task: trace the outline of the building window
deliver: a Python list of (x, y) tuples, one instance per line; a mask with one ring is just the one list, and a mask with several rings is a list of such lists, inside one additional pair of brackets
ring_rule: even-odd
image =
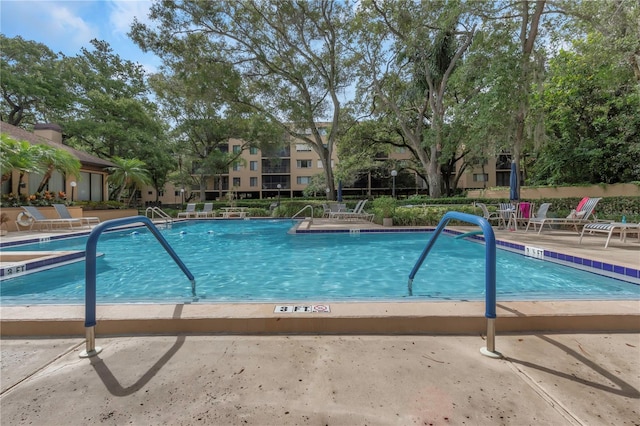
[(242, 169), (242, 165), (241, 164), (237, 162), (238, 163), (234, 163), (232, 167), (233, 171), (238, 171)]
[(499, 154), (497, 159), (496, 162), (496, 170), (510, 170), (511, 166), (511, 154)]
[(311, 183), (311, 177), (307, 176), (298, 176), (297, 179), (297, 184), (303, 185), (307, 185)]
[(405, 147), (395, 147), (394, 149), (396, 153), (401, 154), (405, 153), (406, 149)]
[(297, 168), (312, 168), (312, 160), (297, 160)]
[(311, 146), (307, 144), (296, 144), (296, 151), (299, 152), (311, 152), (312, 150)]
[(250, 170), (253, 171), (258, 171), (258, 161), (250, 161)]
[(322, 160), (317, 160), (317, 168), (319, 169), (323, 169), (323, 165)]
[(240, 187), (241, 185), (241, 178), (239, 177), (234, 177), (233, 180), (233, 186), (236, 187)]
[(241, 153), (242, 149), (241, 150), (241, 145), (233, 145), (233, 153), (236, 154)]
[(256, 147), (250, 147), (250, 154), (253, 155), (257, 155), (258, 153), (258, 148)]
[(250, 186), (253, 187), (257, 187), (258, 185), (258, 178), (256, 177), (250, 177)]
[(81, 172), (79, 180), (77, 183), (77, 187), (76, 200), (85, 201), (103, 201), (103, 175), (94, 173), (85, 172)]
[(488, 174), (474, 174), (473, 177), (473, 181), (476, 182), (487, 182), (488, 180)]

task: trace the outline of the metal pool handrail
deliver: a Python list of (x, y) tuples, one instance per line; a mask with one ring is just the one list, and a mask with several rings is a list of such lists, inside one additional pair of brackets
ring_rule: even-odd
[(81, 352), (80, 357), (84, 358), (94, 356), (101, 352), (101, 348), (95, 346), (96, 304), (96, 269), (97, 243), (99, 238), (103, 231), (119, 226), (135, 223), (143, 223), (152, 233), (185, 274), (191, 283), (193, 297), (196, 293), (196, 287), (195, 278), (175, 252), (150, 219), (144, 216), (133, 216), (105, 221), (94, 227), (89, 236), (86, 244), (85, 259), (86, 257), (85, 280), (85, 317), (86, 339), (86, 350)]
[(441, 233), (447, 225), (449, 221), (453, 219), (478, 225), (482, 230), (485, 241), (485, 284), (486, 288), (485, 307), (485, 316), (487, 319), (487, 346), (480, 349), (483, 355), (495, 358), (501, 358), (501, 354), (495, 351), (495, 329), (496, 307), (496, 248), (495, 235), (491, 226), (487, 220), (482, 217), (464, 213), (451, 211), (446, 213), (442, 218), (424, 250), (409, 275), (408, 288), (409, 294), (412, 295), (412, 291), (413, 279)]
[(313, 211), (313, 206), (309, 204), (302, 208), (302, 209), (292, 216), (292, 219), (296, 218), (298, 215), (299, 214), (308, 209), (312, 210), (311, 211), (311, 219), (313, 219), (314, 209)]

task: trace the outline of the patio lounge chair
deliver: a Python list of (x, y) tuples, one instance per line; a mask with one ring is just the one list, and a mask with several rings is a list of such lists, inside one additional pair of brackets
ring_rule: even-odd
[(595, 218), (594, 212), (597, 204), (601, 198), (589, 198), (585, 197), (578, 205), (576, 209), (571, 212), (566, 218), (549, 218), (541, 219), (539, 222), (541, 226), (538, 232), (539, 234), (546, 223), (548, 224), (551, 229), (551, 225), (573, 225), (577, 232), (578, 230), (578, 226), (594, 222)]
[[(64, 204), (52, 204), (61, 219), (73, 219), (73, 218), (70, 212)], [(100, 217), (86, 217), (84, 216), (79, 218), (82, 223), (88, 226), (92, 223), (100, 223)]]
[(483, 213), (483, 218), (487, 220), (490, 224), (494, 221), (498, 221), (499, 222), (501, 218), (500, 214), (496, 212), (490, 212), (487, 207), (486, 204), (482, 203), (476, 203), (476, 205), (480, 207)]
[(516, 226), (519, 225), (523, 226), (527, 225), (529, 220), (532, 216), (535, 207), (534, 203), (526, 202), (520, 202), (517, 207)]
[[(60, 224), (68, 224), (70, 229), (73, 229), (73, 224), (78, 223), (80, 228), (82, 225), (81, 219), (72, 218), (66, 219), (62, 218), (56, 219), (51, 219), (47, 218), (39, 211), (37, 207), (33, 206), (22, 206), (26, 213), (25, 214), (29, 217), (28, 221), (30, 222), (29, 230), (33, 229), (33, 226), (37, 224), (41, 227), (44, 225), (49, 227), (49, 229), (53, 229), (53, 225)], [(17, 222), (22, 225), (20, 218)]]
[(515, 223), (516, 206), (510, 203), (500, 203), (499, 206), (498, 213), (500, 217), (499, 222), (500, 227), (506, 229), (511, 226), (511, 222), (513, 219)]
[(197, 217), (196, 207), (196, 203), (188, 203), (185, 211), (181, 212), (179, 212), (177, 216), (178, 218), (183, 217), (188, 218), (193, 217)]
[(213, 217), (215, 216), (215, 212), (213, 210), (213, 203), (205, 203), (202, 211), (196, 212), (196, 216), (197, 218), (204, 217)]
[(586, 224), (583, 228), (580, 237), (579, 243), (581, 245), (584, 234), (588, 232), (589, 234), (598, 233), (606, 233), (607, 237), (604, 248), (606, 249), (614, 232), (619, 231), (621, 241), (626, 242), (626, 236), (628, 229), (638, 233), (638, 240), (640, 243), (640, 223), (635, 224), (631, 223), (614, 222), (612, 223), (596, 223), (598, 222)]
[(349, 220), (353, 219), (357, 219), (372, 220), (375, 215), (368, 213), (364, 212), (364, 207), (369, 200), (365, 199), (358, 202), (355, 208), (351, 211), (347, 211), (343, 210), (335, 212), (330, 212), (330, 218), (343, 219)]
[[(534, 232), (536, 229), (536, 225), (540, 225), (541, 229), (547, 219), (547, 214), (548, 210), (552, 203), (544, 203), (540, 205), (540, 206), (537, 212), (532, 215), (527, 222), (527, 225), (524, 232), (527, 232), (530, 225), (533, 224), (534, 226)], [(550, 223), (548, 227), (551, 227)]]

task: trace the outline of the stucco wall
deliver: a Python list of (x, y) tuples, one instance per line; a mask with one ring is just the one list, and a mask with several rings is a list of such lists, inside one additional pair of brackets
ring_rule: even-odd
[[(138, 209), (121, 209), (99, 210), (92, 210), (84, 212), (83, 211), (82, 207), (68, 207), (71, 213), (72, 217), (78, 217), (86, 216), (99, 217), (101, 222), (107, 220), (138, 215)], [(9, 216), (10, 220), (4, 227), (10, 232), (17, 232), (17, 227), (15, 221), (17, 216), (25, 210), (19, 207), (13, 208), (2, 208), (1, 211)], [(46, 218), (54, 219), (59, 218), (58, 214), (53, 207), (38, 207), (38, 208)], [(24, 227), (20, 227), (20, 230), (27, 230)]]
[[(569, 187), (521, 187), (520, 195), (521, 199), (561, 198), (602, 197), (636, 197), (640, 196), (640, 186), (633, 184), (615, 184), (611, 185), (600, 185)], [(509, 199), (509, 188), (496, 188), (498, 189), (475, 190), (468, 191), (467, 198)]]

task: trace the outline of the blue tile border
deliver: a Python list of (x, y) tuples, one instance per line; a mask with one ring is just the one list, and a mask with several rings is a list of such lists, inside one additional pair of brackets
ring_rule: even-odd
[[(547, 261), (558, 263), (571, 267), (578, 267), (583, 270), (638, 285), (640, 285), (640, 268), (636, 269), (590, 259), (565, 254), (548, 250), (544, 250), (544, 256)], [(425, 233), (434, 231), (436, 227), (429, 227), (425, 228), (382, 229), (362, 229), (358, 231), (361, 233), (404, 233), (408, 232)], [(496, 240), (496, 245), (500, 248), (523, 255), (525, 251), (525, 246), (521, 244), (500, 240)], [(350, 233), (349, 229), (343, 230), (296, 230), (296, 234), (339, 233)], [(443, 233), (455, 236), (467, 233), (450, 229), (444, 228)], [(484, 242), (484, 237), (480, 235), (475, 235), (467, 238), (480, 242)]]
[[(24, 271), (15, 276), (22, 276), (47, 269), (83, 260), (85, 257), (85, 251), (76, 251), (74, 252), (60, 255), (44, 259), (37, 258), (32, 260), (27, 260), (23, 262), (14, 262), (14, 265), (0, 268), (0, 278), (4, 278), (8, 275), (5, 270), (16, 268), (14, 267), (24, 267)], [(54, 254), (54, 252), (43, 252), (42, 257)]]

